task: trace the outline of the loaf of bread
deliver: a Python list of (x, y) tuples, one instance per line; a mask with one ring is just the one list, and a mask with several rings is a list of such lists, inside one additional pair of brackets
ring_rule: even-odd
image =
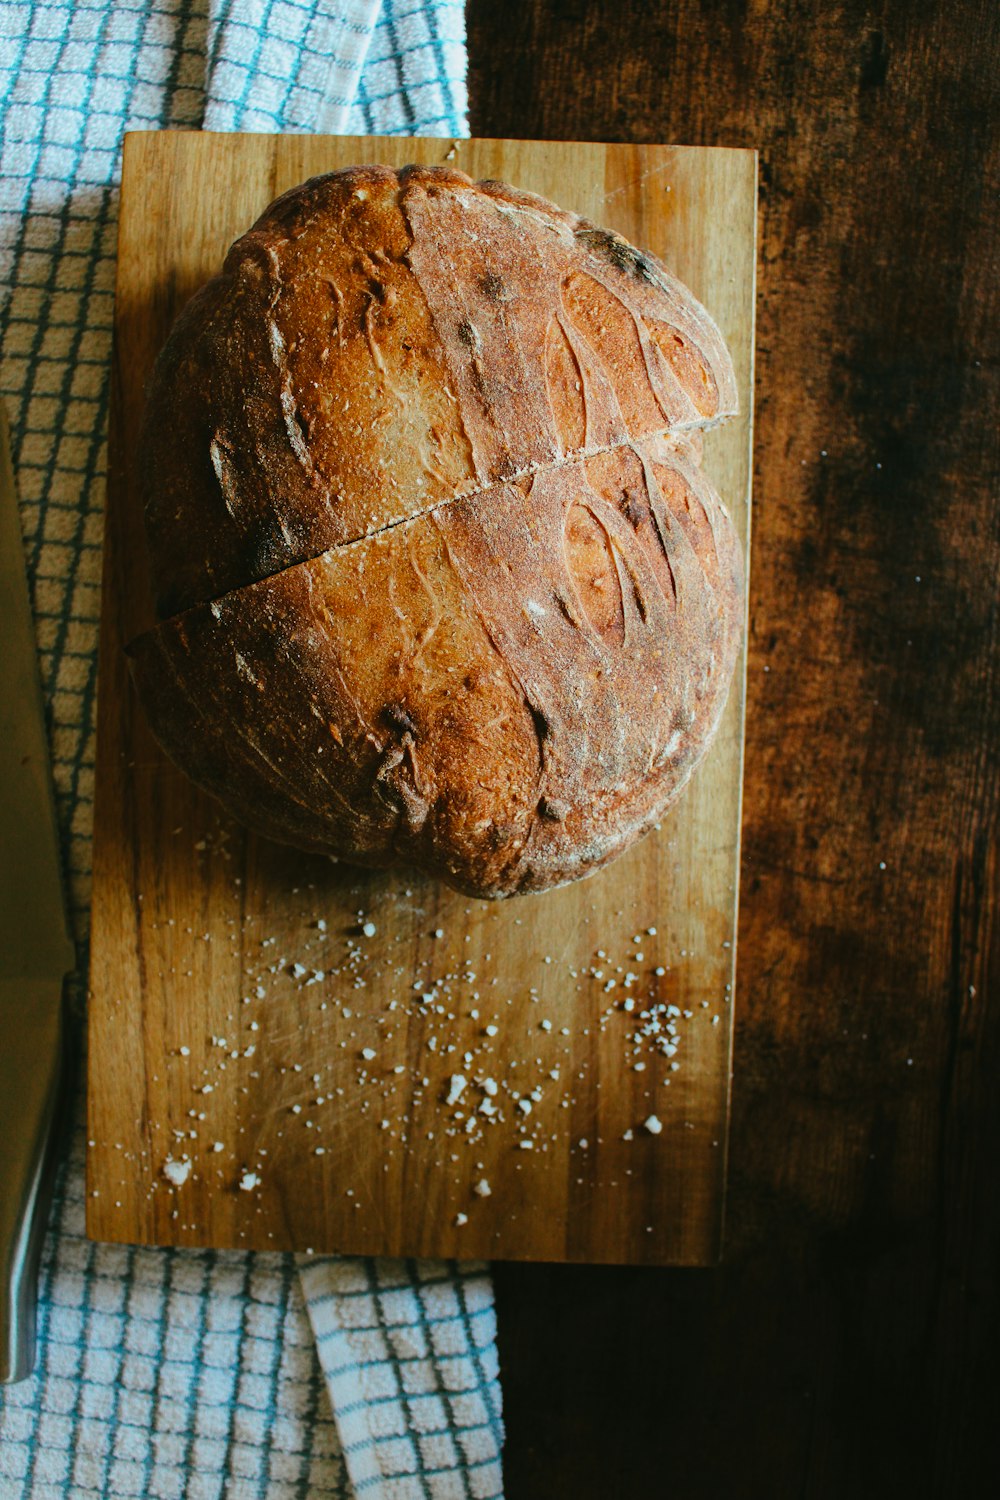
[(722, 712), (741, 637), (742, 581), (739, 545), (723, 505), (699, 469), (700, 432), (737, 410), (732, 361), (710, 316), (657, 260), (534, 195), (444, 169), (362, 167), (317, 178), (278, 199), (231, 249), (222, 271), (185, 308), (155, 366), (139, 456), (160, 624), (129, 645), (133, 678), (155, 733), (172, 759), (248, 825), (273, 838), (372, 867), (406, 860), (479, 897), (535, 891), (590, 873), (626, 848), (664, 813), (709, 745)]

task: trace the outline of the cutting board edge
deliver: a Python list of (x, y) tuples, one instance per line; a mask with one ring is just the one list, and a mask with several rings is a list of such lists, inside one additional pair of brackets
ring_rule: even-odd
[[(694, 1260), (684, 1257), (673, 1257), (633, 1260), (626, 1258), (607, 1258), (591, 1255), (554, 1254), (550, 1255), (490, 1253), (493, 1259), (565, 1261), (569, 1263), (618, 1264), (640, 1263), (664, 1265), (679, 1264), (710, 1264), (716, 1260), (722, 1243), (722, 1215), (725, 1195), (723, 1191), (720, 1203), (720, 1212), (713, 1240), (713, 1253)], [(732, 691), (739, 699), (740, 741), (739, 764), (740, 769), (739, 795), (742, 806), (742, 766), (745, 748), (746, 659), (744, 646), (738, 681), (734, 680)], [(707, 148), (663, 145), (663, 149), (704, 155), (707, 151), (754, 157), (755, 177), (757, 153), (743, 148)], [(111, 1227), (105, 1218), (100, 1225), (101, 1237), (117, 1243), (171, 1243), (153, 1238), (137, 1238), (108, 1232)], [(509, 142), (495, 137), (492, 143), (499, 146), (514, 144), (566, 147), (571, 144), (578, 144), (584, 147), (600, 147), (606, 144), (597, 142), (563, 143)], [(751, 355), (750, 390), (750, 407), (747, 414), (747, 447), (752, 451), (753, 420), (752, 409), (753, 381), (752, 363), (753, 349), (753, 336), (751, 331), (750, 351)], [(749, 468), (746, 492), (747, 535), (745, 555), (749, 577), (749, 520), (751, 496), (751, 482)], [(738, 915), (739, 839), (739, 823), (737, 826), (735, 885), (732, 903), (734, 915)], [(731, 1087), (732, 1027), (729, 1031), (729, 1062), (727, 1082), (726, 1137), (728, 1142), (729, 1115), (728, 1098)], [(87, 1203), (88, 1228), (101, 1218), (100, 1211), (88, 1194)], [(129, 132), (129, 137), (154, 138), (161, 134), (157, 132)], [(188, 136), (193, 139), (202, 139), (204, 132), (170, 132), (175, 136)], [(630, 143), (607, 143), (609, 149), (616, 150), (622, 147), (628, 149)], [(230, 144), (233, 138), (223, 134), (215, 138)], [(286, 139), (257, 135), (256, 140)], [(102, 640), (104, 635), (105, 613), (102, 605)], [(450, 137), (434, 138), (442, 143), (450, 142)], [(233, 1248), (240, 1248), (239, 1240), (231, 1241)], [(400, 137), (388, 137), (396, 146)], [(274, 1248), (261, 1243), (257, 1248)], [(362, 137), (357, 140), (379, 139)], [(757, 267), (754, 260), (754, 276)], [(487, 137), (485, 143), (491, 143)]]

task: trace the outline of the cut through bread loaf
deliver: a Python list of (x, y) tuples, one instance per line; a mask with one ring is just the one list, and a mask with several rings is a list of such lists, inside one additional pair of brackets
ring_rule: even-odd
[(700, 431), (737, 410), (731, 359), (710, 316), (660, 264), (617, 237), (526, 193), (443, 169), (363, 167), (315, 179), (278, 199), (229, 253), (223, 270), (183, 311), (153, 373), (140, 454), (148, 533), (162, 623), (130, 644), (131, 671), (155, 733), (172, 759), (251, 827), (285, 842), (375, 867), (408, 860), (478, 897), (543, 889), (595, 870), (649, 829), (679, 792), (715, 734), (737, 655), (742, 613), (741, 552), (724, 507), (699, 469)]

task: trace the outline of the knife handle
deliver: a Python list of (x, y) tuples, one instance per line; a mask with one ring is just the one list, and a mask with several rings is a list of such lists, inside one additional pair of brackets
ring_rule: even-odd
[(0, 1082), (5, 1094), (6, 1138), (0, 1141), (0, 1384), (25, 1380), (34, 1370), (38, 1271), (67, 1110), (69, 1060), (62, 983), (51, 978), (6, 980), (0, 983), (0, 1021), (4, 1029), (0, 1045)]

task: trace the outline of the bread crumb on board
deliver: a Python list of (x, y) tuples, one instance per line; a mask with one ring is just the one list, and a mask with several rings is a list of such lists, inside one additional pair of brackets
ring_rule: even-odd
[(161, 1171), (165, 1179), (174, 1187), (181, 1187), (188, 1179), (192, 1169), (192, 1162), (187, 1158), (176, 1160), (169, 1155), (162, 1164)]
[[(588, 960), (560, 953), (549, 931), (535, 953), (536, 970), (519, 962), (517, 984), (508, 985), (472, 924), (422, 925), (424, 946), (408, 949), (407, 926), (392, 910), (373, 917), (308, 913), (290, 935), (282, 919), (269, 935), (262, 915), (244, 916), (244, 965), (236, 997), (212, 1011), (213, 1025), (166, 1050), (170, 1065), (205, 1102), (181, 1135), (195, 1160), (183, 1159), (161, 1173), (165, 1182), (178, 1187), (210, 1159), (240, 1149), (239, 1140), (213, 1139), (228, 1112), (233, 1087), (252, 1094), (257, 1077), (281, 1079), (279, 1140), (309, 1130), (302, 1143), (326, 1181), (343, 1181), (342, 1121), (355, 1115), (377, 1133), (381, 1144), (366, 1171), (396, 1174), (399, 1162), (422, 1141), (423, 1169), (444, 1181), (456, 1230), (474, 1218), (462, 1200), (492, 1199), (491, 1212), (507, 1202), (508, 1176), (523, 1169), (532, 1180), (567, 1149), (590, 1157), (584, 1178), (602, 1192), (625, 1189), (633, 1169), (614, 1152), (642, 1153), (682, 1124), (669, 1102), (671, 1081), (720, 1019), (718, 1010), (731, 999), (725, 964), (710, 1000), (690, 990), (688, 976), (703, 945), (673, 938), (651, 923), (619, 928)], [(257, 1161), (229, 1178), (230, 1191), (253, 1198), (256, 1213), (266, 1212), (266, 1175)], [(352, 1187), (340, 1186), (355, 1213), (371, 1213), (371, 1189), (355, 1176)], [(600, 1106), (590, 1130), (578, 1136), (572, 1127), (583, 1100)], [(295, 994), (302, 1021), (299, 1031), (274, 1023)], [(489, 1139), (488, 1173), (470, 1171), (472, 1156)], [(361, 986), (350, 1006), (338, 1003), (346, 990)], [(242, 1060), (257, 1050), (259, 1074)], [(242, 1049), (249, 1030), (255, 1043)], [(221, 1182), (220, 1163), (211, 1172)]]

